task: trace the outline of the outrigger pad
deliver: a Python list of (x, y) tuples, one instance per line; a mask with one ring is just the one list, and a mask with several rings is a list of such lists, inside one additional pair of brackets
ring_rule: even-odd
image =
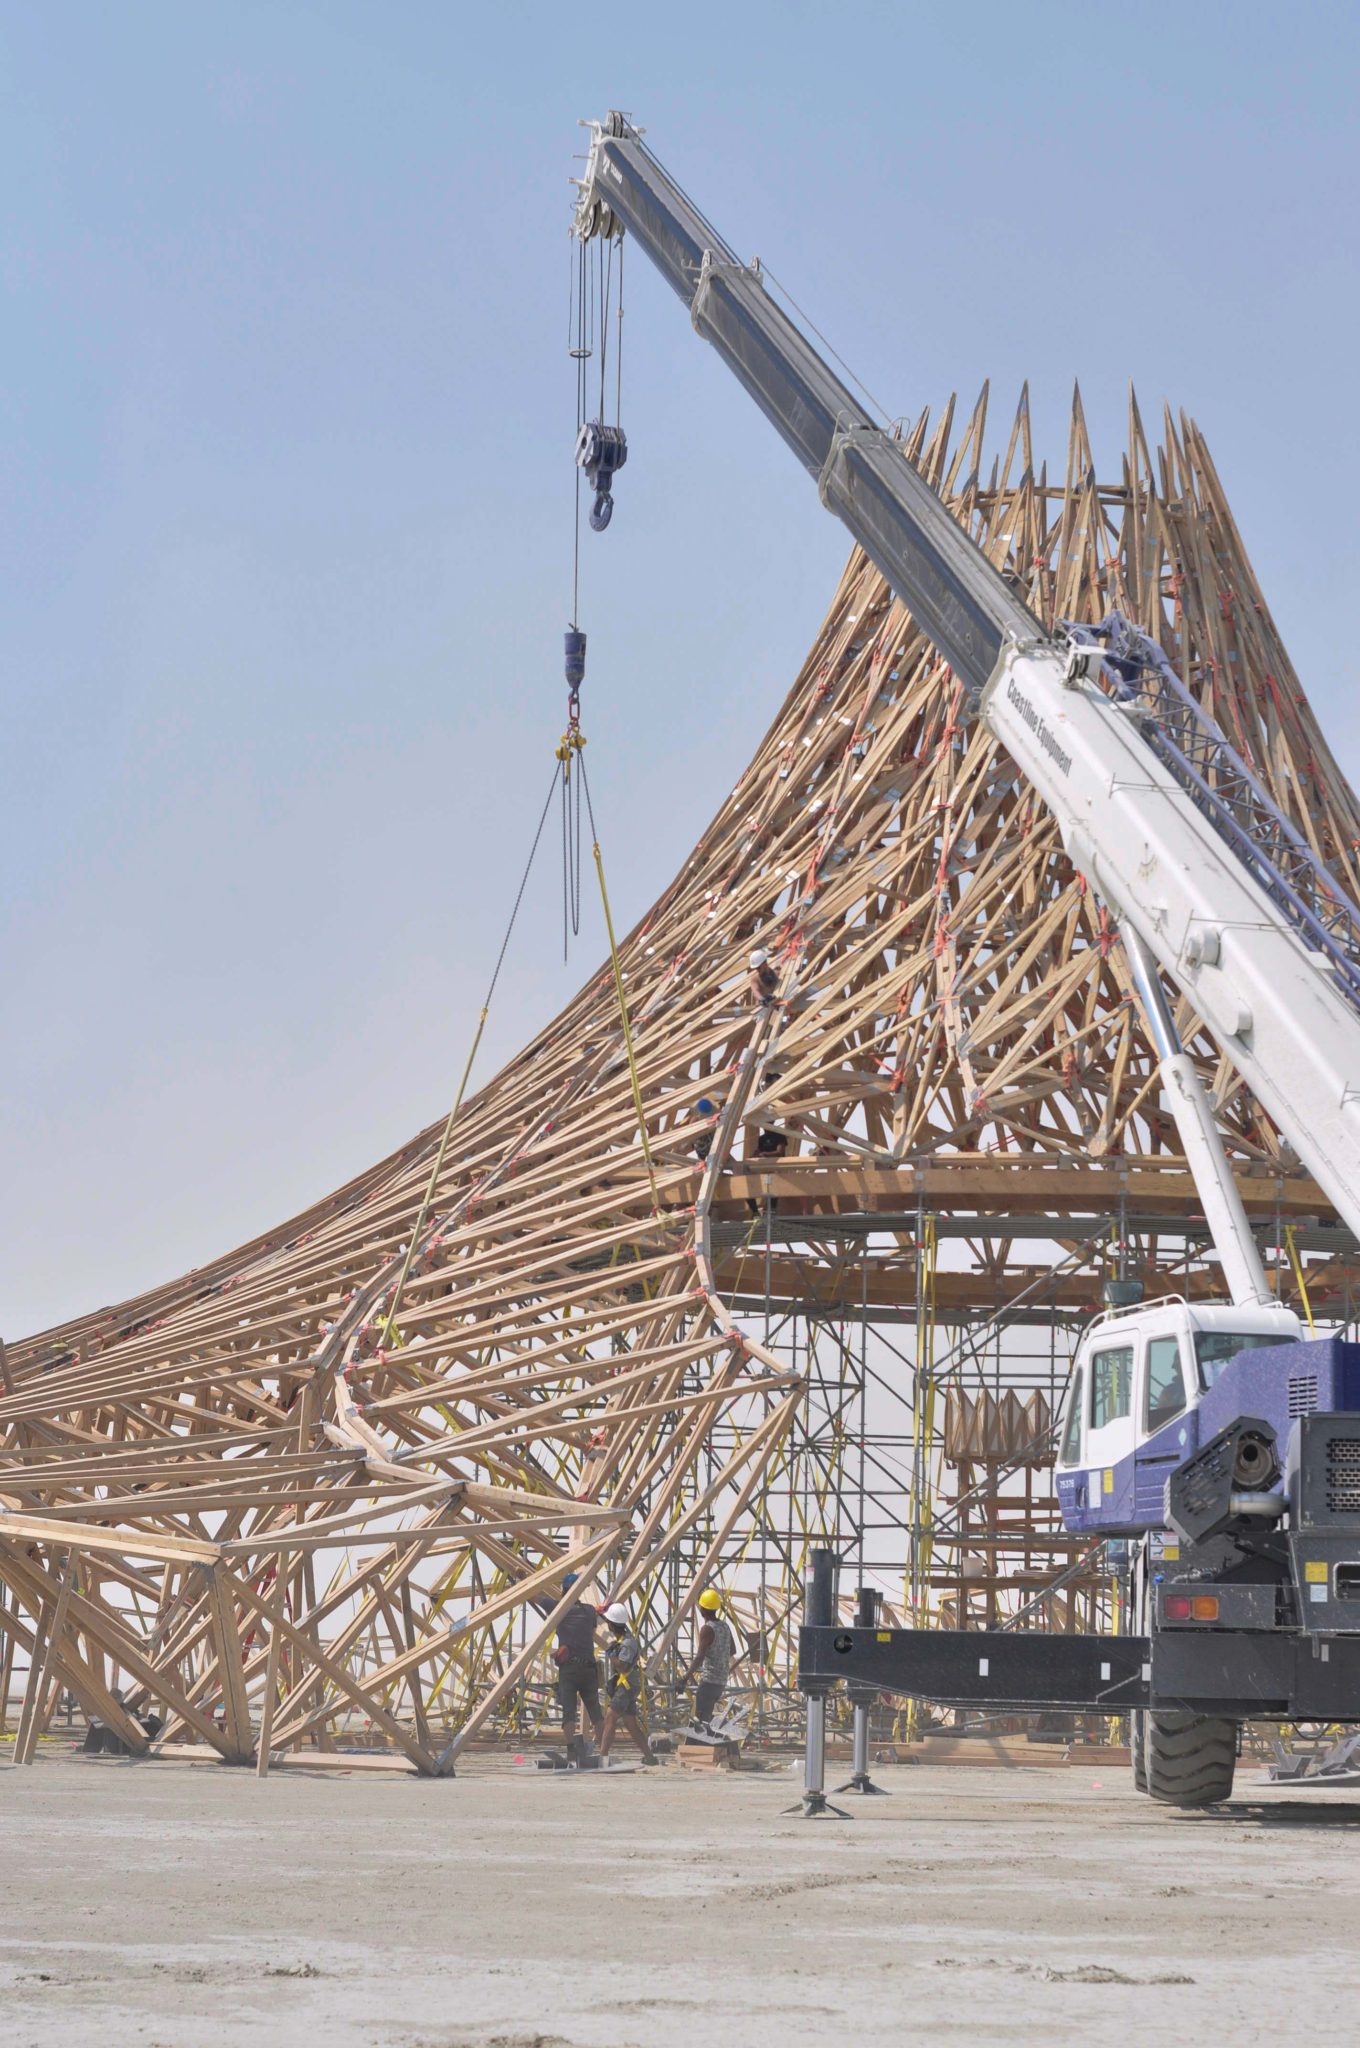
[(549, 1748), (536, 1762), (534, 1768), (541, 1771), (597, 1771), (605, 1764), (599, 1753), (582, 1738), (573, 1738), (566, 1751), (556, 1748)]
[(546, 1751), (532, 1766), (511, 1766), (512, 1770), (526, 1775), (528, 1771), (567, 1774), (595, 1773), (610, 1776), (630, 1774), (639, 1767), (629, 1763), (617, 1763), (592, 1751), (582, 1759), (575, 1761), (558, 1749)]

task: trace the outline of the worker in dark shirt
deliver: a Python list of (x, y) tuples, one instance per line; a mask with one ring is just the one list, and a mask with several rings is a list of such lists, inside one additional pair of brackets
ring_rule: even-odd
[[(755, 1151), (757, 1156), (765, 1158), (779, 1158), (787, 1154), (789, 1147), (788, 1133), (781, 1125), (777, 1109), (771, 1101), (758, 1115)], [(779, 1071), (771, 1069), (765, 1072), (762, 1083), (762, 1090), (768, 1092), (777, 1086), (783, 1077)]]
[[(780, 1123), (777, 1110), (772, 1103), (768, 1103), (758, 1114), (754, 1147), (754, 1156), (769, 1165), (785, 1156), (789, 1149), (789, 1135)], [(778, 1210), (778, 1198), (767, 1193), (764, 1204), (753, 1198), (748, 1198), (747, 1207), (752, 1216), (758, 1216), (766, 1205), (771, 1215)], [(782, 1077), (777, 1071), (771, 1070), (765, 1073), (761, 1088), (766, 1091), (776, 1086)]]
[(609, 1695), (603, 1735), (600, 1745), (602, 1759), (607, 1760), (617, 1726), (621, 1723), (635, 1742), (646, 1765), (656, 1765), (658, 1760), (652, 1752), (641, 1718), (642, 1655), (639, 1639), (631, 1627), (626, 1606), (617, 1602), (604, 1609), (604, 1618), (610, 1632), (608, 1648), (609, 1673)]
[(702, 1161), (706, 1161), (711, 1151), (715, 1133), (712, 1124), (717, 1118), (717, 1105), (710, 1099), (702, 1096), (695, 1107), (695, 1117), (710, 1119), (710, 1124), (695, 1137), (693, 1147), (696, 1157)]
[[(578, 1735), (578, 1704), (583, 1705), (597, 1744), (602, 1740), (604, 1726), (599, 1693), (599, 1667), (596, 1655), (595, 1634), (599, 1618), (597, 1609), (580, 1598), (559, 1617), (554, 1655), (558, 1670), (557, 1690), (568, 1757), (573, 1762), (580, 1763), (588, 1752), (584, 1739)], [(569, 1573), (563, 1579), (564, 1592), (578, 1583), (579, 1574)]]
[(748, 992), (754, 1005), (759, 1008), (768, 1008), (773, 1002), (778, 983), (778, 972), (770, 961), (768, 952), (763, 948), (757, 947), (751, 954), (749, 963)]

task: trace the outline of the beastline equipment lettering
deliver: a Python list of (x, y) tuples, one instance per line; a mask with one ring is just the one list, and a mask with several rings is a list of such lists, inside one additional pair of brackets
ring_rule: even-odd
[(1072, 756), (1064, 749), (1056, 735), (1047, 725), (1028, 697), (1018, 687), (1014, 679), (1009, 677), (1007, 685), (1007, 700), (1015, 707), (1026, 724), (1034, 733), (1041, 748), (1046, 752), (1063, 775), (1070, 775)]

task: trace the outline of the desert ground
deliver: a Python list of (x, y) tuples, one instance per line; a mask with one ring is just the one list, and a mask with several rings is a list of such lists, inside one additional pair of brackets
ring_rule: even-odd
[(788, 1764), (752, 1776), (665, 1769), (573, 1778), (521, 1772), (499, 1757), (473, 1759), (456, 1781), (424, 1782), (402, 1774), (253, 1773), (181, 1763), (86, 1759), (48, 1750), (31, 1769), (0, 1771), (4, 1914), (0, 1969), (5, 2048), (97, 2043), (103, 2048), (228, 2048), (237, 2043), (391, 2044), (399, 2048), (692, 2048), (703, 2043), (1080, 2042), (1084, 2048), (1168, 2038), (1354, 2043), (1360, 1797), (1339, 1792), (1306, 1798), (1243, 1774), (1235, 1803), (1208, 1816), (1180, 1816), (1137, 1797), (1120, 1769), (881, 1768), (891, 1798), (856, 1802), (853, 1820), (808, 1822), (785, 1813), (801, 1782)]

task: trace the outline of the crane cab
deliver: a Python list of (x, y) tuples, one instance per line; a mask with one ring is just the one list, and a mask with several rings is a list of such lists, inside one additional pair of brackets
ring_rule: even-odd
[(1055, 1484), (1065, 1527), (1072, 1531), (1136, 1534), (1163, 1526), (1165, 1481), (1172, 1471), (1199, 1448), (1201, 1407), (1233, 1360), (1251, 1351), (1299, 1344), (1303, 1334), (1294, 1312), (1274, 1303), (1192, 1304), (1177, 1297), (1102, 1314), (1084, 1334), (1078, 1347), (1060, 1419)]

